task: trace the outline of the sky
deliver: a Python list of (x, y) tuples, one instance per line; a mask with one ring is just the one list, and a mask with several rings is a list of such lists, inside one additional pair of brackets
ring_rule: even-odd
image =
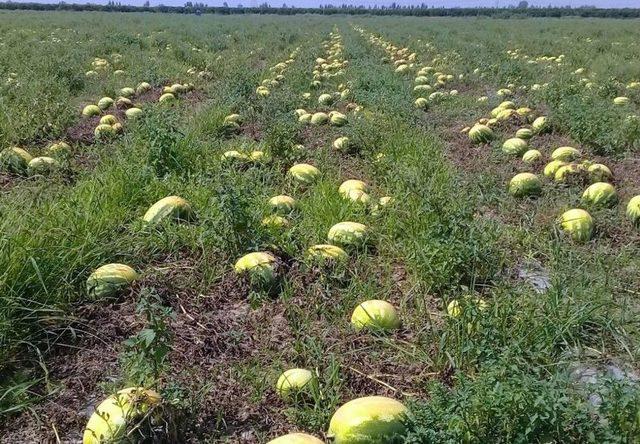
[[(386, 1), (370, 0), (227, 0), (228, 6), (235, 6), (239, 3), (245, 6), (257, 6), (265, 1), (273, 6), (281, 6), (283, 2), (290, 6), (305, 7), (316, 7), (322, 4), (330, 4), (339, 5), (343, 3), (349, 4), (370, 6), (377, 5), (390, 5), (393, 0)], [(439, 7), (503, 7), (519, 3), (520, 0), (396, 0), (395, 4), (404, 5), (419, 4), (424, 3), (430, 6)], [(528, 0), (530, 5), (541, 6), (567, 6), (578, 7), (586, 4), (597, 7), (608, 8), (640, 7), (640, 0)], [(187, 0), (150, 0), (151, 6), (161, 4), (175, 6), (183, 5)], [(69, 3), (92, 3), (105, 4), (108, 0), (65, 0)], [(140, 6), (146, 0), (117, 0), (124, 4)], [(210, 6), (222, 6), (223, 0), (198, 0)], [(60, 0), (22, 0), (46, 3), (58, 3)]]

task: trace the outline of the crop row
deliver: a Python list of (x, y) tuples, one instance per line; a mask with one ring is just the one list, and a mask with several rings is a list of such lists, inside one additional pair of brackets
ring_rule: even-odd
[[(512, 89), (527, 90), (526, 86), (521, 87), (511, 84), (496, 91), (493, 97), (504, 99), (501, 103), (492, 109), (490, 116), (462, 129), (473, 143), (489, 143), (496, 138), (493, 128), (500, 126), (517, 126), (516, 134), (502, 143), (503, 154), (521, 156), (525, 164), (536, 165), (544, 160), (541, 151), (529, 147), (530, 140), (535, 141), (535, 135), (549, 133), (553, 128), (549, 118), (538, 113), (526, 106), (517, 107), (512, 100), (505, 100), (515, 95)], [(603, 164), (586, 159), (580, 150), (570, 146), (559, 146), (554, 149), (550, 156), (551, 162), (544, 167), (544, 176), (563, 184), (592, 183), (582, 194), (583, 205), (594, 207), (610, 207), (616, 204), (618, 199), (615, 187), (609, 182), (614, 178), (610, 168)], [(418, 67), (417, 55), (406, 48), (400, 48), (382, 38), (369, 34), (369, 41), (385, 50), (397, 73), (403, 75), (416, 69), (414, 92), (419, 93), (443, 87), (456, 77), (452, 74), (446, 74), (431, 66)], [(590, 240), (594, 232), (593, 217), (585, 209), (574, 208), (564, 212), (557, 221), (559, 227), (575, 240), (584, 242)], [(508, 184), (509, 192), (516, 197), (536, 196), (542, 192), (542, 183), (538, 176), (530, 172), (522, 172), (513, 177)], [(626, 212), (633, 225), (640, 225), (640, 196), (630, 197), (626, 205)], [(428, 98), (420, 97), (413, 102), (416, 108), (425, 109), (445, 96), (441, 91), (431, 92)], [(557, 57), (542, 57), (535, 59), (521, 57), (531, 65), (550, 61), (552, 66), (563, 66), (564, 54)], [(625, 97), (616, 97), (612, 106), (624, 106), (630, 101)], [(490, 99), (487, 95), (477, 98), (479, 103), (487, 103)], [(535, 84), (530, 88), (535, 91), (549, 86)], [(637, 89), (639, 83), (631, 82), (626, 89)], [(484, 78), (484, 74), (477, 69), (472, 73)], [(459, 91), (452, 89), (447, 95), (457, 95)], [(431, 63), (436, 63), (443, 60), (439, 55)], [(585, 69), (578, 69), (573, 74), (582, 74)], [(356, 28), (362, 35), (366, 34), (363, 28)], [(464, 80), (464, 74), (459, 74), (457, 79)], [(635, 119), (633, 114), (626, 119)], [(584, 78), (579, 83), (585, 83)], [(432, 76), (432, 83), (428, 76)]]
[[(135, 89), (131, 87), (125, 87), (120, 90), (120, 96), (115, 100), (106, 96), (99, 99), (96, 104), (90, 104), (85, 106), (82, 111), (82, 116), (89, 121), (82, 124), (84, 125), (95, 124), (92, 140), (105, 142), (111, 140), (125, 130), (121, 119), (133, 120), (140, 117), (143, 113), (142, 107), (144, 102), (132, 102), (138, 97), (146, 98), (152, 90), (152, 86), (146, 82), (141, 82)], [(60, 140), (52, 143), (42, 149), (41, 155), (35, 157), (24, 148), (15, 146), (6, 148), (0, 152), (0, 171), (18, 176), (46, 176), (62, 172), (64, 163), (72, 157), (72, 148), (66, 140)], [(183, 94), (193, 91), (194, 87), (192, 84), (175, 84), (164, 87), (162, 95), (158, 99), (158, 103), (169, 104), (175, 102), (177, 94)]]
[[(124, 429), (115, 426), (120, 416), (128, 420), (140, 416), (148, 409), (155, 409), (162, 403), (158, 393), (140, 387), (121, 390), (98, 406), (85, 431), (85, 442), (103, 439), (109, 434), (116, 436)], [(372, 242), (369, 228), (361, 223), (345, 221), (334, 225), (329, 231), (327, 238), (330, 243), (314, 245), (308, 249), (306, 262), (327, 269), (344, 265), (349, 255), (346, 250), (355, 252)], [(354, 400), (339, 409), (331, 423), (329, 434), (339, 440), (346, 439), (353, 434), (349, 419), (364, 407), (374, 422), (378, 411), (394, 417), (393, 421), (379, 422), (376, 437), (390, 436), (403, 430), (402, 423), (406, 410), (402, 404), (388, 398), (374, 396)], [(268, 250), (248, 253), (238, 260), (234, 267), (236, 273), (247, 278), (252, 288), (271, 292), (276, 290), (286, 268), (282, 260)], [(108, 264), (95, 271), (87, 282), (87, 292), (100, 299), (112, 297), (130, 285), (139, 276), (132, 268), (122, 264)], [(386, 301), (370, 300), (361, 303), (353, 312), (352, 323), (356, 331), (365, 329), (380, 332), (399, 327), (400, 321), (394, 307)], [(188, 202), (177, 196), (170, 196), (160, 201), (150, 208), (143, 218), (146, 223), (154, 226), (169, 221), (193, 222), (197, 217)], [(342, 57), (342, 43), (339, 34), (333, 34), (325, 44), (327, 55), (316, 60), (314, 87), (324, 87), (323, 80), (338, 78), (345, 73), (340, 70), (348, 64)], [(283, 398), (291, 400), (313, 389), (318, 383), (310, 370), (293, 368), (284, 372), (277, 382), (277, 390)], [(290, 225), (285, 217), (296, 210), (296, 199), (288, 195), (278, 195), (268, 201), (273, 213), (262, 221), (268, 229), (283, 230)], [(312, 187), (321, 175), (320, 171), (310, 164), (298, 163), (289, 168), (288, 175), (296, 190), (303, 191)], [(339, 191), (343, 198), (359, 205), (372, 206), (367, 183), (351, 178), (340, 185)], [(247, 154), (226, 151), (221, 158), (230, 167), (243, 165), (247, 160), (259, 163), (268, 161), (264, 153), (257, 151)], [(295, 437), (308, 442), (322, 442), (308, 435), (292, 434), (277, 439), (272, 442), (288, 442)], [(225, 125), (234, 130), (239, 129), (243, 119), (238, 114), (225, 117)], [(319, 105), (335, 104), (334, 99), (342, 96), (339, 90), (328, 101), (326, 92), (317, 97)], [(370, 210), (380, 213), (383, 207), (392, 203), (391, 197), (382, 197)], [(338, 126), (347, 124), (347, 116), (336, 111), (331, 117), (341, 116)], [(308, 119), (312, 125), (320, 125), (332, 118), (322, 119)], [(265, 100), (269, 95), (260, 88), (255, 92)], [(357, 105), (350, 108), (355, 112)], [(276, 81), (284, 81), (283, 76)], [(310, 95), (302, 97), (310, 99)]]
[[(125, 109), (137, 108), (143, 111), (123, 137), (102, 139), (95, 146), (84, 146), (89, 150), (100, 149), (102, 162), (92, 171), (82, 176), (74, 186), (61, 188), (57, 193), (44, 192), (24, 210), (24, 221), (37, 221), (66, 236), (68, 240), (53, 244), (45, 240), (50, 236), (31, 235), (26, 242), (20, 235), (30, 224), (9, 222), (19, 220), (21, 216), (12, 210), (9, 199), (3, 202), (3, 222), (2, 251), (4, 263), (2, 281), (7, 291), (3, 296), (2, 327), (3, 357), (7, 358), (3, 367), (9, 374), (15, 371), (36, 374), (30, 367), (29, 353), (16, 353), (25, 343), (14, 338), (19, 335), (35, 347), (41, 346), (42, 336), (77, 321), (61, 316), (52, 324), (38, 324), (45, 307), (49, 313), (63, 313), (59, 309), (65, 302), (89, 300), (94, 301), (104, 293), (100, 286), (87, 284), (87, 290), (79, 292), (77, 284), (88, 276), (87, 270), (117, 257), (124, 263), (135, 245), (112, 248), (114, 242), (108, 240), (111, 234), (102, 221), (113, 227), (122, 226), (131, 216), (131, 203), (146, 205), (135, 196), (164, 187), (163, 182), (154, 177), (155, 171), (148, 166), (166, 164), (167, 159), (159, 157), (156, 163), (154, 149), (159, 147), (158, 139), (167, 134), (156, 130), (169, 128), (185, 111), (184, 106), (168, 106), (138, 107), (128, 106), (156, 102), (161, 93), (158, 87), (146, 92), (146, 84), (132, 94), (129, 88), (120, 88), (123, 96), (115, 100), (101, 99), (88, 110), (99, 108), (100, 116), (83, 116), (80, 121), (92, 139), (97, 126), (125, 123)], [(42, 268), (34, 274), (23, 268), (22, 252), (31, 255), (33, 263)], [(95, 246), (83, 230), (88, 222), (94, 234), (102, 238), (102, 246)], [(87, 205), (95, 205), (91, 214), (80, 211), (77, 206), (69, 212), (69, 203), (81, 201)], [(167, 87), (163, 94), (184, 95), (189, 87), (177, 85)], [(164, 137), (162, 149), (169, 149), (177, 140)], [(261, 57), (252, 53), (245, 56), (241, 64), (256, 60)], [(12, 193), (22, 195), (29, 192), (29, 187), (17, 187)], [(108, 267), (91, 276), (89, 283), (97, 281), (96, 276), (109, 271)], [(102, 204), (96, 204), (92, 197), (75, 200), (80, 195), (93, 195)], [(30, 286), (29, 281), (32, 277), (40, 281), (42, 285)], [(88, 250), (74, 248), (76, 242), (85, 245)], [(54, 267), (46, 258), (57, 256)], [(68, 293), (65, 298), (59, 298), (58, 293)], [(129, 231), (124, 236), (131, 238), (135, 237)], [(55, 215), (59, 212), (67, 214), (61, 218)], [(147, 177), (141, 182), (136, 182), (136, 178)], [(124, 187), (132, 193), (121, 193)], [(24, 271), (24, 278), (15, 277)], [(243, 85), (241, 79), (233, 85)], [(6, 379), (7, 385), (11, 384), (12, 379)], [(116, 207), (110, 206), (112, 201), (117, 203)], [(47, 215), (33, 218), (34, 214)], [(153, 201), (154, 195), (145, 202)], [(75, 311), (75, 307), (64, 307)], [(225, 54), (236, 54), (230, 51)]]
[[(3, 30), (0, 51), (3, 61), (2, 83), (0, 83), (0, 93), (4, 112), (0, 119), (1, 147), (37, 144), (44, 140), (56, 140), (64, 137), (66, 129), (72, 126), (77, 119), (77, 105), (88, 97), (112, 95), (124, 84), (129, 84), (143, 78), (152, 84), (164, 84), (169, 79), (186, 75), (195, 79), (212, 75), (207, 61), (216, 42), (208, 39), (200, 30), (179, 26), (180, 20), (168, 21), (162, 29), (145, 29), (141, 33), (134, 19), (123, 17), (117, 27), (106, 16), (56, 17), (59, 26), (52, 28), (44, 18), (31, 14), (14, 14), (1, 19), (0, 26)], [(98, 38), (93, 29), (102, 29), (105, 34)], [(228, 29), (224, 26), (219, 29), (223, 32)]]
[[(416, 37), (430, 35), (426, 43), (419, 39), (412, 40), (421, 44), (433, 59), (449, 60), (457, 72), (464, 73), (469, 88), (474, 88), (482, 97), (487, 84), (499, 89), (508, 88), (515, 94), (528, 93), (531, 106), (542, 111), (554, 121), (554, 126), (570, 136), (579, 144), (597, 154), (623, 154), (633, 152), (640, 142), (640, 122), (638, 118), (639, 80), (632, 54), (636, 45), (626, 25), (617, 29), (615, 39), (604, 24), (593, 24), (599, 31), (592, 34), (577, 28), (565, 30), (561, 27), (552, 31), (556, 38), (545, 39), (541, 36), (531, 38), (515, 31), (520, 27), (531, 30), (536, 27), (531, 23), (502, 28), (496, 24), (485, 23), (479, 31), (456, 28), (452, 34), (453, 22), (445, 25), (423, 28)], [(440, 44), (447, 40), (446, 51), (438, 52), (434, 43)], [(489, 32), (502, 37), (492, 40)], [(565, 51), (570, 43), (572, 52)]]

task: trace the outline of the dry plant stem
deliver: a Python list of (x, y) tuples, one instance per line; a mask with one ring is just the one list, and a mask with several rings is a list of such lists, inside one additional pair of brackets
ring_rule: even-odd
[(350, 366), (347, 366), (348, 369), (357, 374), (373, 381), (394, 392), (399, 394), (403, 396), (407, 396), (412, 397), (418, 396), (416, 393), (404, 392), (402, 390), (398, 389), (370, 374), (367, 374), (357, 369)]

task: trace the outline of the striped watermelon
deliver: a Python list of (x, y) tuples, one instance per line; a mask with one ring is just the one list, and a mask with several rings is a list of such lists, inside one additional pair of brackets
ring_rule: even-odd
[(188, 202), (184, 199), (178, 196), (169, 196), (160, 200), (150, 207), (143, 217), (144, 221), (152, 225), (155, 225), (166, 219), (187, 221), (192, 220), (195, 216)]
[(128, 265), (117, 263), (111, 263), (100, 267), (93, 272), (88, 279), (86, 285), (88, 295), (94, 299), (98, 299), (111, 298), (117, 296), (120, 292), (128, 287), (134, 281), (139, 277), (138, 273)]

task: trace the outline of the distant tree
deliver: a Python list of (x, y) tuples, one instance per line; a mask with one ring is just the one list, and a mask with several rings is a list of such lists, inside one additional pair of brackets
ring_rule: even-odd
[(265, 1), (258, 7), (245, 7), (240, 3), (234, 8), (230, 8), (225, 0), (224, 6), (211, 7), (197, 0), (189, 0), (182, 6), (168, 6), (161, 4), (152, 7), (149, 0), (144, 0), (143, 6), (139, 7), (122, 4), (121, 0), (105, 0), (107, 4), (84, 3), (67, 3), (57, 0), (53, 3), (35, 3), (31, 0), (0, 0), (0, 10), (29, 10), (48, 11), (52, 10), (75, 11), (102, 11), (111, 12), (115, 11), (126, 12), (147, 11), (151, 12), (188, 14), (196, 12), (215, 14), (282, 14), (286, 15), (312, 13), (328, 15), (335, 14), (355, 14), (425, 16), (433, 17), (440, 16), (457, 17), (468, 16), (501, 18), (520, 17), (558, 17), (573, 16), (603, 18), (618, 18), (623, 19), (640, 18), (640, 8), (613, 9), (596, 8), (592, 6), (570, 7), (542, 7), (530, 6), (526, 0), (515, 0), (510, 7), (494, 8), (487, 7), (477, 8), (450, 8), (430, 6), (425, 3), (412, 6), (404, 6), (394, 2), (386, 6), (368, 3), (366, 7), (347, 3), (331, 4), (323, 4), (316, 8), (301, 7), (295, 8), (284, 3), (281, 8), (273, 8)]

